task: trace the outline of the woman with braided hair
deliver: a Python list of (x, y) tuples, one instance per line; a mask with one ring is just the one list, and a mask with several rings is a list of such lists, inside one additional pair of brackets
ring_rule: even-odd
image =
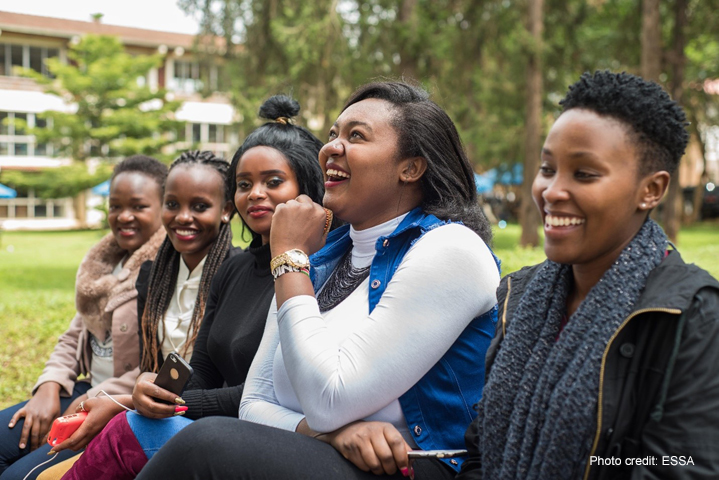
[(232, 252), (232, 235), (230, 220), (233, 213), (231, 192), (226, 180), (230, 165), (209, 151), (190, 151), (184, 153), (171, 165), (165, 189), (162, 218), (167, 234), (167, 239), (160, 248), (154, 262), (145, 264), (138, 278), (138, 311), (142, 313), (140, 325), (141, 339), (141, 368), (143, 372), (157, 372), (168, 354), (175, 351), (189, 361), (201, 324), (212, 279), (224, 261)]
[[(299, 103), (285, 96), (273, 96), (260, 107), (260, 116), (271, 120), (251, 133), (235, 154), (230, 168), (231, 192), (244, 227), (251, 232), (253, 239), (247, 251), (227, 260), (213, 279), (204, 316), (190, 364), (195, 372), (182, 397), (182, 406), (177, 406), (178, 398), (169, 392), (158, 392), (149, 373), (138, 382), (135, 392), (134, 404), (139, 413), (129, 412), (118, 415), (88, 447), (86, 452), (65, 478), (72, 479), (132, 479), (160, 447), (177, 432), (196, 419), (209, 416), (236, 417), (248, 370), (260, 342), (274, 290), (274, 282), (270, 270), (270, 252), (269, 237), (273, 214), (277, 206), (303, 193), (319, 203), (324, 192), (322, 174), (316, 158), (323, 143), (304, 128), (292, 124), (292, 118), (299, 113)], [(145, 400), (147, 395), (166, 400), (168, 404)]]
[[(137, 305), (140, 336), (140, 368), (142, 372), (135, 383), (133, 394), (115, 395), (114, 399), (127, 406), (143, 402), (151, 404), (158, 402), (149, 395), (155, 384), (144, 380), (149, 376), (153, 378), (168, 353), (175, 351), (189, 361), (203, 316), (212, 278), (232, 250), (232, 234), (229, 221), (233, 212), (230, 191), (226, 181), (229, 163), (206, 151), (190, 151), (184, 153), (171, 164), (165, 183), (160, 218), (167, 234), (153, 261), (147, 261), (141, 267), (136, 286), (138, 293)], [(122, 408), (108, 396), (93, 396), (82, 403), (79, 409), (88, 412), (87, 418), (74, 434), (63, 442), (53, 447), (54, 451), (77, 450), (86, 446)]]

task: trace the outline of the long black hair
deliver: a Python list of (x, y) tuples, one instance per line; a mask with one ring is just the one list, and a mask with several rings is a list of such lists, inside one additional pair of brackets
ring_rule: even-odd
[(420, 181), (423, 195), (421, 206), (424, 211), (444, 220), (460, 221), (475, 232), (489, 245), (492, 238), (491, 226), (478, 202), (473, 170), (454, 124), (447, 114), (439, 106), (429, 99), (429, 95), (424, 89), (402, 82), (375, 82), (359, 87), (351, 96), (342, 110), (356, 103), (369, 98), (384, 100), (391, 104), (393, 112), (391, 123), (399, 138), (398, 152), (399, 158), (422, 157), (427, 161), (427, 169)]

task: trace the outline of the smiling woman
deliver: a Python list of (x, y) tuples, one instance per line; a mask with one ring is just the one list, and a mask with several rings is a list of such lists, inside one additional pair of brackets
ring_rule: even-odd
[[(269, 235), (276, 302), (272, 302), (263, 338), (247, 378), (238, 419), (205, 418), (193, 423), (168, 442), (143, 469), (139, 478), (323, 478), (372, 479), (379, 475), (397, 477), (413, 475), (413, 467), (419, 478), (452, 479), (462, 459), (429, 459), (409, 466), (408, 449), (461, 448), (465, 431), (483, 387), (484, 354), (494, 330), (498, 266), (487, 244), (492, 234), (477, 202), (474, 176), (453, 123), (422, 89), (400, 82), (367, 84), (351, 96), (329, 133), (329, 141), (319, 153), (319, 163), (325, 174), (324, 206), (306, 194), (275, 206)], [(237, 191), (263, 193), (262, 170), (254, 171), (248, 149), (238, 167)], [(348, 223), (327, 234), (331, 213)]]
[[(47, 460), (46, 455), (50, 448), (44, 440), (54, 419), (62, 414), (72, 414), (81, 402), (103, 390), (113, 393), (130, 393), (138, 374), (139, 346), (136, 328), (127, 328), (136, 324), (136, 297), (135, 280), (144, 261), (153, 258), (165, 236), (160, 220), (161, 191), (168, 169), (154, 158), (135, 155), (122, 161), (115, 168), (110, 182), (109, 221), (112, 231), (88, 252), (77, 271), (75, 297), (77, 312), (66, 332), (61, 335), (35, 386), (30, 401), (0, 411), (0, 472), (3, 479), (23, 479), (34, 467)], [(58, 463), (68, 457), (68, 453), (63, 453), (53, 460)]]
[[(236, 417), (248, 369), (258, 347), (274, 290), (274, 283), (270, 268), (270, 248), (268, 242), (273, 213), (279, 205), (304, 193), (321, 200), (323, 178), (316, 159), (322, 143), (305, 129), (287, 122), (299, 112), (299, 104), (289, 97), (278, 95), (267, 100), (260, 110), (260, 115), (270, 120), (250, 134), (235, 155), (228, 176), (229, 185), (233, 185), (235, 206), (244, 224), (251, 229), (253, 240), (247, 251), (232, 257), (225, 262), (213, 281), (204, 318), (191, 361), (194, 374), (182, 396), (183, 406), (176, 406), (178, 395), (156, 388), (153, 382), (154, 374), (146, 373), (138, 380), (132, 400), (137, 413), (122, 413), (89, 445), (87, 451), (67, 474), (66, 479), (131, 479), (165, 442), (195, 419), (211, 416)], [(87, 402), (92, 415), (96, 403)], [(183, 204), (179, 194), (174, 201)], [(195, 194), (201, 193), (199, 189), (191, 190)]]
[[(501, 323), (487, 355), (487, 382), (477, 418), (466, 433), (471, 456), (457, 480), (512, 479), (718, 478), (719, 466), (719, 378), (714, 371), (719, 359), (719, 282), (698, 267), (686, 264), (648, 213), (660, 202), (688, 141), (685, 113), (658, 85), (625, 73), (598, 72), (583, 75), (562, 100), (563, 112), (551, 128), (541, 153), (541, 166), (532, 186), (533, 197), (544, 219), (546, 262), (506, 276), (498, 290)], [(672, 455), (692, 455), (695, 463), (678, 468), (655, 461), (636, 464), (635, 458), (668, 458)]]
[(203, 315), (212, 278), (224, 260), (230, 256), (232, 235), (229, 223), (233, 211), (229, 188), (226, 181), (229, 164), (208, 151), (191, 151), (183, 154), (172, 164), (165, 184), (161, 217), (168, 235), (152, 265), (146, 265), (138, 280), (141, 295), (138, 310), (142, 313), (140, 327), (142, 344), (141, 365), (143, 371), (157, 372), (167, 354), (174, 351), (179, 353), (189, 361)]

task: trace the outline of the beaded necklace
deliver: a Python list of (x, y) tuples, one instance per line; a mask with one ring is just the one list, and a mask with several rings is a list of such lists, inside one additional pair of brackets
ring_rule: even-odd
[(352, 265), (351, 248), (343, 257), (327, 281), (324, 287), (318, 295), (317, 299), (321, 314), (334, 308), (344, 300), (369, 276), (370, 266), (361, 268), (357, 268)]

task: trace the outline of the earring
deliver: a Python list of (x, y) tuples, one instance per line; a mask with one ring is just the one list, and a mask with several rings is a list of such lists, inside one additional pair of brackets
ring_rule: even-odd
[(647, 206), (646, 203), (642, 202), (640, 205), (640, 208), (645, 209), (646, 209)]
[(226, 223), (229, 222), (229, 217), (228, 215), (224, 215), (223, 217), (222, 215), (222, 221)]

